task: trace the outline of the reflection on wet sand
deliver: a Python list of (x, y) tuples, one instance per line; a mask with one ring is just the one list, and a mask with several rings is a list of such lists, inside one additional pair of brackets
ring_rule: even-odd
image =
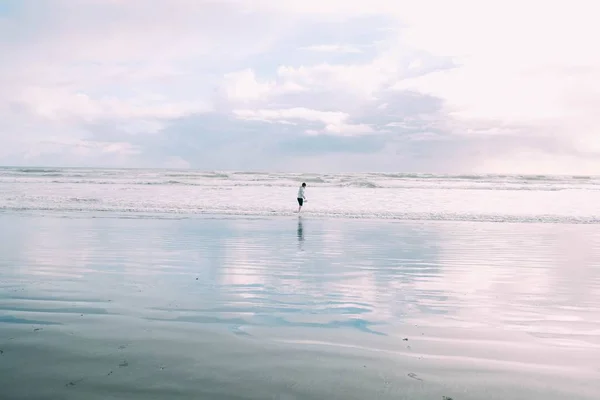
[(299, 249), (302, 250), (303, 250), (304, 235), (303, 226), (303, 222), (301, 217), (298, 218), (297, 234)]
[[(185, 220), (52, 218), (1, 215), (0, 239), (0, 385), (9, 398), (103, 398), (107, 392), (129, 398), (231, 398), (426, 399), (448, 397), (455, 399), (596, 399), (598, 389), (595, 366), (600, 356), (600, 308), (594, 300), (600, 293), (600, 229), (594, 226), (527, 225), (456, 223), (427, 223), (294, 219), (193, 219)], [(39, 385), (28, 384), (33, 375)], [(296, 238), (290, 236), (295, 224)]]

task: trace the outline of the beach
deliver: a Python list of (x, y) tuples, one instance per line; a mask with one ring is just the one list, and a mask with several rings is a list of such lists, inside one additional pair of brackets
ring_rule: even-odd
[(0, 311), (0, 382), (5, 398), (104, 398), (108, 392), (116, 398), (360, 399), (370, 397), (385, 399), (482, 399), (597, 399), (600, 338), (597, 300), (600, 289), (600, 234), (595, 226), (524, 225), (438, 222), (419, 223), (281, 218), (208, 217), (184, 219), (121, 218), (107, 215), (70, 218), (56, 216), (2, 215), (2, 261)]
[[(591, 204), (587, 209), (558, 208), (551, 201), (492, 214), (494, 201), (505, 198), (579, 199), (596, 196), (593, 182), (556, 183), (553, 190), (462, 188), (485, 183), (446, 180), (441, 189), (428, 182), (409, 183), (413, 188), (392, 188), (337, 186), (323, 182), (307, 186), (308, 203), (300, 216), (293, 213), (296, 187), (293, 182), (269, 186), (252, 179), (242, 190), (258, 198), (270, 193), (288, 192), (289, 212), (276, 198), (266, 197), (262, 204), (245, 203), (236, 196), (222, 198), (223, 210), (195, 210), (207, 197), (238, 190), (235, 186), (196, 180), (195, 185), (111, 183), (93, 183), (81, 177), (44, 176), (11, 170), (0, 179), (3, 189), (0, 199), (0, 391), (2, 399), (367, 399), (464, 400), (487, 399), (597, 399), (599, 395), (600, 323), (600, 228)], [(371, 210), (387, 209), (371, 192), (379, 190), (403, 204), (421, 204), (408, 216), (391, 204), (386, 215)], [(429, 185), (428, 204), (407, 198), (415, 185)], [(327, 194), (338, 195), (344, 215), (332, 212), (335, 202), (317, 204)], [(476, 190), (488, 200), (471, 205), (468, 194)], [(440, 193), (465, 202), (444, 202)], [(194, 199), (184, 194), (199, 189)]]

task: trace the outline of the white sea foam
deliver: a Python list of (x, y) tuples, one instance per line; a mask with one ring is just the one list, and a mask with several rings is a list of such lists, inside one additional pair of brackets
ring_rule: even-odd
[(302, 213), (318, 217), (370, 218), (385, 219), (498, 221), (507, 222), (592, 223), (600, 223), (600, 177), (584, 176), (533, 176), (477, 175), (450, 176), (426, 174), (318, 174), (202, 171), (178, 170), (60, 169), (56, 168), (0, 168), (0, 211), (19, 211), (101, 212), (177, 214), (275, 215), (279, 216), (292, 215), (297, 206), (295, 202), (297, 185), (306, 181), (308, 202)]

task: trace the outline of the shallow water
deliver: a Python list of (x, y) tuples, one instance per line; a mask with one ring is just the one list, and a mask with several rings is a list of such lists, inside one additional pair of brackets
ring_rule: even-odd
[(308, 183), (306, 195), (309, 201), (303, 211), (309, 216), (327, 218), (509, 222), (584, 223), (600, 224), (600, 177), (518, 176), (487, 175), (453, 176), (422, 174), (313, 174), (222, 172), (123, 169), (119, 170), (72, 168), (49, 169), (37, 168), (0, 168), (0, 212), (108, 212), (130, 214), (151, 213), (155, 216), (213, 214), (243, 216), (292, 216), (297, 207), (296, 198), (298, 187), (303, 180)]
[(322, 219), (309, 216), (262, 218), (209, 216), (178, 219), (128, 218), (108, 213), (93, 214), (35, 215), (0, 213), (0, 399), (389, 399), (543, 399), (598, 399), (600, 392), (600, 226), (593, 224), (553, 224)]

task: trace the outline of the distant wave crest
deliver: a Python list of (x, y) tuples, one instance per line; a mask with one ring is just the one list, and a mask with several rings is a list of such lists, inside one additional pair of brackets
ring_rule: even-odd
[(361, 188), (376, 188), (379, 186), (378, 185), (372, 182), (368, 181), (353, 181), (355, 182), (350, 182), (342, 186)]
[(62, 173), (62, 170), (56, 169), (33, 168), (19, 168), (15, 170), (18, 171), (16, 172), (27, 174), (27, 173), (36, 174), (58, 173)]

